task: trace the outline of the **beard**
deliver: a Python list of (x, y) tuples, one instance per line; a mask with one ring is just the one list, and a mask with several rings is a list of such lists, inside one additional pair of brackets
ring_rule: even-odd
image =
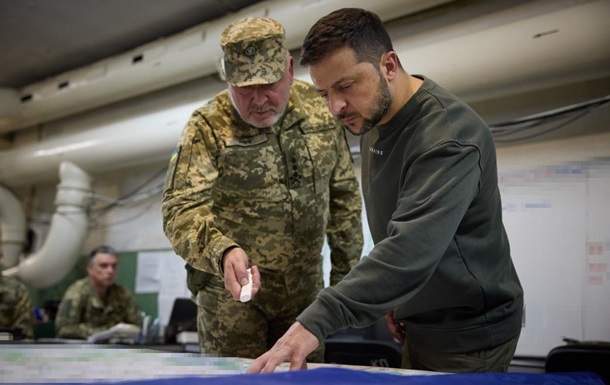
[(259, 128), (264, 128), (272, 126), (277, 123), (280, 119), (284, 113), (280, 113), (273, 111), (271, 116), (264, 119), (247, 118), (241, 117), (244, 121), (254, 127)]
[[(366, 133), (372, 129), (381, 121), (388, 111), (392, 103), (392, 96), (388, 85), (380, 73), (380, 79), (376, 94), (374, 96), (372, 113), (370, 118), (363, 118), (363, 123), (360, 132), (354, 132), (348, 127), (346, 127), (352, 134), (360, 136)], [(343, 119), (348, 114), (338, 115), (338, 119)]]
[[(251, 106), (238, 108), (239, 105), (235, 99), (233, 93), (230, 89), (228, 93), (231, 102), (232, 108), (244, 122), (256, 128), (264, 128), (272, 126), (278, 122), (283, 116), (289, 99), (287, 98), (282, 108), (276, 108), (270, 105), (264, 105), (259, 107), (255, 106)], [(256, 118), (250, 115), (257, 112), (266, 111), (270, 110), (270, 116), (263, 118)]]
[(363, 126), (362, 134), (363, 134), (369, 131), (373, 128), (381, 121), (388, 111), (391, 105), (392, 101), (392, 96), (390, 92), (388, 84), (381, 77), (375, 100), (375, 108), (373, 111), (372, 117), (368, 119), (364, 119)]

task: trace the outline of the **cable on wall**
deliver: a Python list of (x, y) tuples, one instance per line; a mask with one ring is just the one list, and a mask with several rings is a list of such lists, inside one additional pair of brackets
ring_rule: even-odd
[(603, 97), (559, 108), (536, 114), (504, 122), (489, 125), (491, 131), (495, 141), (504, 144), (510, 144), (522, 142), (554, 132), (580, 119), (589, 114), (593, 111), (606, 106), (610, 103), (610, 94)]

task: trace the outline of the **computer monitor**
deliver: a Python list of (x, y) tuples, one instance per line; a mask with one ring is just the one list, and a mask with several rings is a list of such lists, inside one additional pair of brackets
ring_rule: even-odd
[(176, 298), (172, 310), (168, 324), (165, 331), (166, 343), (176, 343), (176, 334), (185, 331), (197, 331), (197, 305), (191, 298)]

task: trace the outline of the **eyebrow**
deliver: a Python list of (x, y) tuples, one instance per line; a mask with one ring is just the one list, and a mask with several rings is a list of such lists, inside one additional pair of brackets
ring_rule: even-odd
[[(330, 88), (334, 88), (339, 84), (349, 78), (348, 76), (344, 76), (333, 82), (330, 86)], [(324, 90), (316, 88), (317, 92), (320, 93), (324, 92)]]
[(101, 266), (105, 266), (110, 265), (117, 266), (118, 264), (118, 262), (110, 263), (112, 262), (102, 262), (98, 264)]

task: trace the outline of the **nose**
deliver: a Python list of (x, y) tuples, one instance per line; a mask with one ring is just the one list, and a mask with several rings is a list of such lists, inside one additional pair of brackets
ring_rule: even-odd
[(266, 92), (265, 94), (265, 90), (263, 87), (255, 86), (254, 89), (252, 96), (253, 102), (255, 105), (259, 105), (259, 106), (265, 103), (267, 99)]
[(332, 115), (337, 116), (341, 113), (341, 111), (345, 109), (347, 104), (344, 98), (341, 97), (337, 95), (329, 94), (327, 97), (327, 103), (330, 111)]

